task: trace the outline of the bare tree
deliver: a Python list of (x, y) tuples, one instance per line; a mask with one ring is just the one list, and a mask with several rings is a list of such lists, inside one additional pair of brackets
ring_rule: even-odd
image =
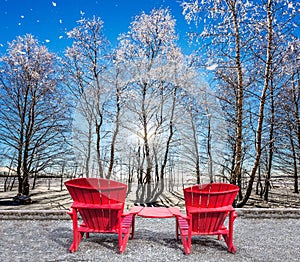
[[(260, 37), (257, 38), (257, 46), (261, 43), (260, 40), (264, 41), (263, 55), (261, 56), (256, 54), (262, 61), (263, 74), (260, 82), (263, 82), (259, 99), (259, 108), (257, 122), (255, 152), (255, 156), (246, 192), (243, 199), (237, 204), (240, 207), (246, 204), (251, 194), (253, 185), (257, 171), (260, 165), (262, 152), (264, 145), (263, 141), (264, 133), (265, 112), (268, 100), (271, 108), (271, 116), (269, 126), (269, 139), (267, 142), (269, 152), (266, 180), (266, 189), (264, 197), (268, 201), (268, 194), (270, 186), (271, 171), (273, 158), (274, 136), (274, 125), (275, 119), (274, 96), (274, 86), (280, 86), (280, 80), (282, 77), (282, 73), (278, 75), (277, 71), (281, 72), (282, 62), (282, 58), (284, 53), (286, 41), (290, 38), (290, 34), (285, 34), (286, 29), (293, 30), (291, 23), (295, 18), (294, 13), (294, 7), (285, 4), (274, 0), (267, 0), (262, 7), (262, 10), (258, 13), (265, 19), (263, 24), (260, 19), (254, 25), (259, 33)], [(283, 10), (285, 10), (284, 17), (282, 17)]]
[[(277, 111), (276, 120), (276, 128), (280, 136), (277, 140), (278, 144), (276, 148), (278, 152), (275, 160), (277, 168), (283, 171), (283, 173), (290, 174), (294, 179), (294, 192), (299, 194), (298, 179), (298, 167), (300, 163), (299, 161), (300, 137), (300, 108), (299, 110), (300, 92), (299, 55), (299, 46), (300, 44), (298, 39), (293, 39), (295, 40), (290, 42), (286, 53), (284, 53), (284, 64), (282, 68), (285, 73), (285, 77), (282, 76), (283, 80), (283, 85), (279, 93), (279, 98), (276, 104)], [(288, 169), (286, 166), (293, 167)]]
[[(131, 24), (130, 31), (120, 37), (120, 47), (117, 51), (117, 59), (126, 70), (127, 80), (127, 92), (129, 99), (125, 103), (127, 111), (130, 112), (127, 116), (127, 129), (135, 135), (138, 142), (138, 174), (139, 188), (141, 191), (139, 198), (141, 202), (148, 202), (155, 201), (164, 189), (164, 178), (175, 131), (174, 125), (175, 121), (174, 114), (176, 110), (178, 91), (180, 87), (177, 82), (180, 70), (179, 65), (184, 63), (181, 52), (176, 46), (175, 21), (171, 16), (169, 10), (157, 9), (159, 10), (152, 10), (150, 14), (143, 13), (134, 20)], [(154, 179), (158, 182), (154, 188), (150, 185)]]
[(37, 40), (31, 35), (26, 35), (16, 39), (9, 44), (8, 53), (1, 58), (0, 84), (0, 137), (4, 144), (12, 153), (12, 157), (16, 152), (16, 161), (14, 164), (15, 170), (18, 176), (19, 185), (18, 192), (25, 195), (29, 195), (29, 177), (34, 172), (38, 172), (45, 169), (66, 150), (65, 135), (68, 130), (67, 120), (68, 116), (68, 107), (64, 100), (62, 87), (57, 64), (54, 55), (48, 51), (46, 47), (39, 44)]
[[(206, 42), (210, 39), (209, 45), (207, 49), (209, 61), (215, 63), (217, 84), (222, 93), (219, 97), (228, 120), (229, 148), (232, 152), (229, 170), (231, 183), (237, 184), (242, 188), (241, 180), (243, 171), (250, 174), (245, 194), (240, 193), (238, 206), (243, 206), (249, 199), (257, 172), (261, 166), (262, 154), (263, 150), (268, 146), (268, 173), (266, 177), (266, 187), (269, 183), (272, 165), (274, 142), (274, 128), (275, 111), (271, 112), (270, 129), (266, 129), (266, 107), (267, 103), (274, 111), (274, 88), (279, 86), (276, 82), (276, 71), (280, 66), (280, 58), (275, 59), (276, 55), (281, 52), (275, 53), (277, 43), (274, 39), (276, 34), (287, 40), (286, 35), (291, 33), (293, 21), (295, 21), (296, 8), (293, 4), (283, 1), (263, 1), (261, 5), (250, 1), (244, 2), (237, 0), (223, 1), (208, 1), (204, 2), (194, 1), (183, 1), (184, 12), (188, 21), (201, 19), (205, 17), (203, 33), (195, 34), (199, 39), (204, 38)], [(264, 139), (266, 132), (269, 132), (268, 140)], [(280, 17), (279, 13), (285, 15)], [(254, 132), (250, 131), (253, 127)]]
[[(198, 21), (202, 16), (198, 14), (206, 13), (213, 21), (215, 19), (221, 22), (217, 23), (206, 24), (203, 33), (199, 36), (209, 37), (213, 37), (213, 47), (210, 53), (215, 60), (215, 63), (222, 68), (219, 73), (225, 81), (229, 83), (234, 88), (235, 116), (235, 130), (234, 145), (232, 159), (231, 177), (230, 179), (235, 185), (240, 174), (243, 152), (243, 127), (244, 93), (244, 86), (242, 60), (242, 50), (243, 48), (241, 36), (241, 24), (245, 16), (242, 15), (246, 13), (245, 9), (238, 0), (219, 1), (221, 2), (209, 1), (203, 2), (203, 4), (199, 4), (198, 1), (183, 2), (183, 11), (187, 20), (189, 21), (193, 20)], [(214, 53), (218, 44), (220, 48), (220, 52), (219, 50), (215, 56)], [(227, 69), (232, 69), (231, 74), (229, 75), (225, 73)], [(230, 44), (230, 46), (226, 46), (226, 42)], [(219, 59), (221, 55), (223, 58)]]
[[(78, 22), (78, 26), (68, 32), (68, 37), (74, 39), (73, 45), (66, 50), (65, 69), (66, 67), (66, 84), (71, 92), (77, 111), (83, 118), (81, 124), (77, 125), (78, 138), (84, 145), (82, 152), (85, 158), (85, 174), (88, 178), (90, 174), (90, 167), (93, 155), (93, 136), (96, 135), (96, 145), (95, 149), (99, 176), (104, 178), (103, 161), (101, 154), (102, 129), (104, 120), (104, 105), (106, 102), (106, 83), (102, 81), (101, 76), (108, 64), (108, 43), (103, 34), (103, 21), (99, 18), (94, 17), (90, 19), (81, 18)], [(81, 128), (87, 122), (87, 133), (85, 127)]]
[[(109, 71), (112, 72), (108, 78), (108, 79), (112, 79), (109, 82), (112, 88), (113, 94), (109, 97), (112, 105), (108, 111), (109, 119), (111, 119), (110, 123), (113, 127), (111, 133), (112, 133), (110, 143), (110, 154), (108, 162), (109, 161), (106, 178), (111, 178), (116, 158), (116, 149), (118, 140), (118, 136), (122, 125), (122, 115), (124, 114), (123, 110), (124, 102), (123, 95), (126, 91), (127, 85), (126, 81), (124, 82), (125, 77), (123, 76), (124, 71), (117, 60), (114, 60), (113, 68), (109, 68)], [(132, 182), (131, 173), (131, 169), (129, 166), (129, 179), (128, 177), (129, 182)]]

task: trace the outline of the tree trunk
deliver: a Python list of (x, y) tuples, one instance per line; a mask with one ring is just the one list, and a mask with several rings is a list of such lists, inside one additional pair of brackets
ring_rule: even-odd
[(146, 189), (146, 198), (149, 198), (151, 194), (151, 179), (152, 165), (152, 161), (150, 155), (150, 150), (148, 134), (148, 124), (147, 120), (146, 101), (147, 83), (144, 83), (143, 86), (142, 108), (142, 116), (143, 134), (144, 150), (145, 154), (146, 164), (146, 172), (145, 176), (146, 180), (145, 179)]
[(213, 175), (212, 166), (213, 160), (212, 162), (211, 145), (211, 115), (208, 114), (208, 110), (207, 113), (208, 122), (207, 133), (207, 145), (208, 163), (208, 172), (210, 180), (210, 183), (213, 183)]
[[(298, 80), (298, 84), (299, 85), (295, 86), (296, 80), (299, 76), (299, 73), (296, 77), (296, 75), (291, 76), (294, 81), (292, 81), (292, 89), (293, 95), (292, 95), (294, 106), (295, 104), (295, 109), (296, 129), (296, 133), (298, 149), (298, 163), (300, 163), (300, 114), (299, 105), (300, 87), (300, 83)], [(298, 182), (298, 173), (296, 168), (294, 171), (294, 193), (299, 193)]]
[(118, 84), (116, 84), (116, 105), (117, 109), (115, 121), (115, 130), (114, 130), (110, 148), (110, 159), (108, 171), (107, 176), (108, 180), (111, 176), (112, 170), (113, 170), (115, 154), (115, 146), (117, 138), (118, 132), (119, 134), (120, 122), (121, 104), (121, 96), (120, 89), (118, 86)]
[(175, 87), (173, 94), (173, 98), (172, 105), (171, 114), (169, 122), (169, 135), (167, 140), (166, 147), (164, 155), (163, 162), (161, 166), (160, 175), (160, 187), (158, 192), (156, 193), (151, 202), (153, 202), (157, 201), (158, 197), (163, 193), (164, 189), (164, 178), (165, 170), (168, 160), (170, 148), (171, 141), (174, 134), (173, 126), (174, 114), (177, 97), (177, 88)]
[(191, 110), (189, 113), (191, 121), (193, 137), (193, 143), (195, 151), (194, 153), (195, 155), (195, 162), (196, 160), (195, 166), (195, 170), (196, 174), (197, 184), (200, 184), (201, 182), (200, 162), (200, 158), (198, 146), (197, 131), (194, 121), (193, 116), (193, 114)]
[(95, 123), (96, 129), (96, 137), (97, 135), (96, 142), (96, 150), (98, 170), (100, 178), (102, 178), (104, 177), (102, 164), (101, 155), (101, 134), (102, 118), (102, 114), (100, 117), (100, 124), (96, 119)]
[(297, 156), (296, 152), (295, 145), (293, 138), (293, 133), (292, 129), (291, 124), (288, 124), (290, 133), (289, 135), (291, 148), (292, 152), (293, 164), (294, 184), (294, 193), (299, 193), (299, 190), (298, 192), (295, 190), (298, 190), (298, 171)]
[(274, 93), (272, 81), (272, 75), (271, 77), (270, 90), (271, 110), (270, 133), (269, 131), (269, 144), (268, 148), (269, 154), (267, 172), (267, 176), (265, 181), (265, 185), (264, 200), (267, 201), (268, 201), (268, 196), (270, 187), (270, 183), (272, 166), (273, 157), (274, 145), (274, 134), (275, 114), (274, 97)]
[(243, 77), (241, 60), (240, 39), (239, 27), (238, 23), (236, 6), (233, 0), (230, 7), (233, 19), (234, 32), (235, 36), (235, 61), (237, 72), (237, 78), (238, 82), (237, 84), (236, 113), (236, 137), (235, 160), (235, 167), (230, 182), (236, 184), (239, 175), (241, 170), (242, 153), (243, 131), (243, 110), (244, 96)]
[(89, 173), (90, 167), (89, 169), (91, 155), (91, 151), (92, 137), (92, 125), (91, 121), (88, 121), (88, 135), (87, 140), (88, 138), (87, 145), (87, 150), (85, 162), (85, 175), (88, 179), (90, 175)]
[(257, 131), (256, 134), (256, 154), (255, 159), (248, 183), (247, 189), (243, 199), (237, 203), (237, 207), (243, 207), (247, 202), (251, 194), (253, 185), (257, 170), (259, 166), (260, 162), (262, 143), (262, 137), (264, 117), (264, 110), (268, 87), (269, 89), (270, 74), (272, 62), (272, 55), (271, 53), (273, 45), (273, 32), (272, 17), (271, 8), (272, 0), (268, 0), (267, 9), (268, 36), (267, 41), (267, 53), (266, 60), (265, 75), (264, 86), (261, 94), (259, 111)]

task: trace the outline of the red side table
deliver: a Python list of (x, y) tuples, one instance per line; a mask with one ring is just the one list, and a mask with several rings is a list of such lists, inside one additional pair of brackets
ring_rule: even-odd
[[(147, 218), (170, 218), (175, 217), (178, 215), (182, 215), (182, 214), (179, 209), (180, 208), (174, 207), (169, 208), (165, 207), (151, 207), (133, 206), (129, 211), (130, 214), (133, 214), (132, 234), (131, 237), (132, 239), (134, 236), (135, 215), (142, 217)], [(177, 228), (176, 231), (177, 233)]]

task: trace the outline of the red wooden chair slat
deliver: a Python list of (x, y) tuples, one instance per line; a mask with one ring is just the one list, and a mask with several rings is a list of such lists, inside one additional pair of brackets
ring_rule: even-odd
[[(69, 251), (73, 252), (77, 251), (80, 242), (84, 234), (84, 232), (88, 238), (90, 233), (109, 233), (118, 234), (119, 250), (122, 254), (124, 252), (132, 229), (133, 217), (131, 214), (123, 214), (125, 199), (126, 197), (127, 185), (116, 181), (98, 178), (80, 178), (67, 181), (65, 184), (73, 200), (74, 201), (68, 214), (70, 215), (73, 222), (73, 241)], [(82, 222), (79, 226), (78, 214), (80, 215)]]
[[(184, 248), (185, 253), (189, 254), (191, 250), (192, 236), (203, 235), (216, 235), (220, 238), (222, 235), (228, 247), (228, 251), (234, 253), (236, 249), (233, 243), (233, 225), (234, 221), (237, 216), (232, 204), (239, 190), (239, 187), (235, 185), (223, 183), (213, 183), (209, 184), (195, 185), (184, 189), (184, 196), (186, 208), (186, 216), (177, 216), (177, 224), (176, 234), (179, 232)], [(228, 228), (224, 225), (225, 219), (229, 216)]]

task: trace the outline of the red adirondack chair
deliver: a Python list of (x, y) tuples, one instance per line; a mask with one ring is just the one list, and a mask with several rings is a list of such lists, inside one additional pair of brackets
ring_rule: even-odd
[[(177, 240), (180, 235), (184, 248), (184, 253), (189, 254), (191, 250), (192, 236), (201, 235), (218, 235), (219, 241), (222, 235), (228, 247), (228, 252), (235, 253), (236, 249), (233, 243), (233, 224), (237, 214), (232, 206), (232, 204), (239, 190), (239, 187), (235, 185), (223, 183), (212, 183), (210, 184), (196, 185), (184, 189), (184, 196), (186, 208), (186, 216), (183, 215), (177, 216), (177, 223), (176, 232)], [(223, 224), (227, 216), (229, 217), (228, 228)]]
[[(77, 251), (80, 242), (85, 232), (88, 239), (90, 233), (106, 233), (118, 234), (119, 252), (124, 253), (132, 228), (133, 215), (129, 214), (123, 214), (125, 198), (126, 198), (127, 185), (116, 181), (98, 178), (79, 178), (66, 181), (65, 184), (74, 202), (73, 203), (68, 213), (72, 219), (73, 225), (73, 241), (70, 247), (70, 251), (73, 252)], [(82, 222), (79, 226), (79, 218), (78, 214), (79, 212)]]

